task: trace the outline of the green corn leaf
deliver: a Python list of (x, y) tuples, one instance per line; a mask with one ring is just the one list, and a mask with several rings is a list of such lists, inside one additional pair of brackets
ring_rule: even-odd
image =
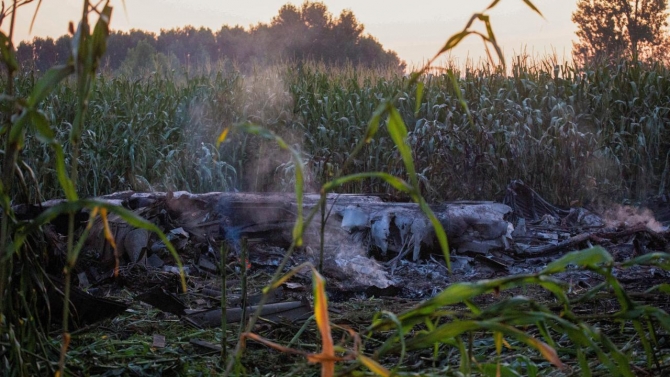
[(109, 34), (109, 24), (111, 20), (112, 7), (107, 3), (100, 14), (99, 18), (94, 28), (92, 38), (94, 66), (93, 69), (96, 69), (106, 50), (107, 42), (107, 38)]
[(9, 132), (9, 141), (16, 146), (17, 151), (18, 150), (22, 149), (24, 141), (24, 131), (27, 126), (30, 119), (30, 111), (24, 108), (21, 114), (11, 126)]
[(522, 331), (510, 326), (498, 322), (494, 320), (486, 321), (479, 322), (480, 326), (490, 331), (498, 331), (498, 332), (513, 336), (520, 341), (525, 343), (529, 346), (536, 349), (541, 353), (543, 357), (557, 367), (562, 369), (563, 365), (555, 349), (543, 342), (529, 335)]
[(449, 271), (451, 271), (450, 256), (450, 252), (446, 232), (441, 222), (437, 218), (432, 210), (421, 195), (419, 198), (419, 205), (421, 209), (428, 217), (432, 225), (439, 243), (446, 264)]
[(549, 279), (545, 276), (542, 276), (539, 283), (542, 287), (553, 293), (561, 302), (565, 304), (569, 303), (569, 300), (565, 292), (566, 292), (565, 285), (551, 279)]
[(376, 108), (375, 111), (369, 121), (364, 138), (364, 143), (369, 143), (376, 134), (379, 128), (379, 122), (380, 124), (382, 114), (386, 111), (388, 102), (386, 100)]
[(68, 175), (66, 166), (65, 161), (65, 156), (61, 144), (56, 142), (57, 143), (52, 143), (56, 156), (56, 166), (57, 176), (63, 190), (67, 199), (71, 201), (76, 201), (78, 198), (76, 189), (74, 184)]
[(418, 182), (412, 157), (411, 152), (406, 140), (408, 132), (402, 117), (395, 106), (389, 104), (388, 109), (389, 114), (388, 127), (389, 133), (401, 156), (408, 174), (411, 185), (418, 191)]
[[(435, 296), (398, 316), (403, 323), (410, 323), (418, 321), (423, 317), (431, 315), (441, 307), (463, 302), (485, 293), (494, 292), (500, 292), (506, 289), (529, 284), (539, 284), (543, 282), (552, 281), (545, 276), (529, 275), (517, 275), (497, 279), (485, 280), (475, 282), (459, 283), (453, 284), (445, 289)], [(383, 327), (387, 325), (381, 321), (374, 324), (373, 327), (381, 326)]]
[(670, 270), (670, 254), (662, 252), (652, 252), (632, 259), (625, 262), (620, 265), (624, 267), (629, 267), (639, 265), (645, 265), (656, 266), (662, 268), (666, 270)]
[(577, 347), (577, 355), (581, 371), (581, 375), (584, 377), (590, 377), (592, 376), (588, 362), (584, 353), (584, 352), (581, 347)]
[(55, 136), (54, 132), (49, 125), (49, 121), (42, 111), (35, 110), (29, 110), (31, 121), (35, 128), (38, 139), (42, 142), (47, 144), (53, 142)]
[(551, 336), (549, 330), (547, 326), (547, 322), (543, 320), (540, 320), (535, 323), (540, 333), (547, 343), (551, 346), (555, 348), (556, 347), (556, 343), (555, 342)]
[(565, 271), (568, 265), (573, 264), (582, 267), (595, 267), (602, 264), (612, 263), (613, 259), (612, 256), (603, 248), (598, 246), (588, 249), (569, 253), (560, 259), (549, 264), (540, 274), (551, 274)]
[(359, 181), (365, 179), (375, 178), (383, 180), (399, 191), (410, 194), (413, 192), (413, 188), (403, 180), (387, 173), (377, 172), (371, 172), (367, 173), (360, 173), (339, 177), (323, 185), (321, 191), (324, 193), (331, 192), (336, 188), (350, 182)]
[(55, 89), (58, 83), (74, 72), (74, 67), (70, 64), (52, 67), (39, 79), (27, 101), (27, 106), (30, 108), (34, 108)]
[(295, 192), (297, 211), (296, 221), (293, 230), (293, 239), (295, 240), (296, 246), (302, 246), (302, 236), (304, 228), (303, 209), (303, 194), (304, 188), (303, 165), (299, 154), (291, 148), (291, 153), (292, 153), (295, 166)]
[(653, 364), (654, 352), (646, 333), (641, 321), (637, 320), (633, 320), (632, 322), (635, 329), (643, 346), (647, 359), (647, 368), (651, 368)]
[(414, 113), (415, 117), (418, 117), (419, 112), (421, 108), (421, 104), (423, 96), (424, 90), (424, 83), (420, 81), (417, 83), (415, 105), (415, 109)]
[(2, 58), (2, 60), (10, 71), (15, 71), (19, 69), (19, 67), (12, 44), (8, 37), (5, 33), (0, 31), (0, 55)]
[(436, 343), (445, 343), (466, 332), (478, 329), (482, 327), (478, 321), (468, 320), (464, 320), (462, 321), (454, 321), (442, 325), (429, 332), (421, 333), (417, 334), (415, 337), (407, 341), (406, 345), (408, 349), (418, 349), (431, 347)]
[(666, 283), (662, 283), (651, 288), (644, 293), (651, 293), (656, 290), (658, 290), (658, 291), (666, 294), (670, 294), (670, 284)]

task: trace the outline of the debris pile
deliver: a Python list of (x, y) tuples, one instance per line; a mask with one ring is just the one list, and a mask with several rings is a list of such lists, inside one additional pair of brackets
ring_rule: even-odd
[[(453, 282), (537, 271), (565, 253), (598, 244), (607, 248), (619, 261), (650, 252), (668, 250), (668, 229), (647, 212), (619, 209), (617, 218), (610, 213), (598, 214), (583, 208), (560, 208), (549, 203), (521, 181), (514, 181), (509, 185), (504, 202), (452, 202), (431, 207), (447, 232), (451, 251), (451, 274), (447, 268), (430, 223), (415, 203), (388, 203), (375, 196), (328, 194), (322, 223), (320, 214), (305, 230), (304, 245), (291, 256), (285, 271), (307, 262), (322, 266), (332, 298), (360, 295), (393, 295), (411, 298), (423, 298), (434, 294)], [(124, 312), (128, 304), (104, 298), (117, 286), (132, 291), (135, 299), (177, 316), (189, 324), (201, 328), (221, 325), (222, 312), (221, 297), (226, 296), (226, 321), (235, 323), (256, 309), (259, 290), (251, 289), (247, 297), (241, 297), (240, 268), (250, 268), (250, 273), (269, 274), (277, 268), (291, 243), (298, 204), (290, 194), (221, 193), (193, 194), (185, 192), (151, 193), (121, 192), (98, 199), (129, 209), (161, 228), (180, 255), (189, 284), (187, 293), (179, 293), (177, 264), (163, 242), (155, 235), (143, 229), (135, 229), (118, 216), (109, 215), (108, 220), (116, 246), (115, 251), (105, 238), (103, 223), (93, 225), (76, 268), (77, 289), (72, 303), (75, 323), (81, 326)], [(261, 315), (270, 320), (299, 320), (310, 316), (311, 309), (307, 298), (310, 277), (299, 273), (272, 296)], [(56, 219), (45, 231), (55, 255), (64, 255), (64, 219)], [(60, 202), (50, 201), (37, 206), (16, 206), (16, 212), (27, 219)], [(306, 194), (301, 208), (306, 214), (319, 206), (319, 195)], [(51, 312), (58, 312), (59, 279), (53, 278), (55, 292)], [(88, 213), (76, 214), (81, 231), (86, 226)], [(222, 266), (233, 278), (221, 286)], [(247, 260), (241, 261), (241, 247), (246, 247)], [(120, 268), (117, 276), (113, 273), (118, 259)], [(51, 273), (57, 275), (60, 268), (51, 268)], [(641, 276), (651, 272), (639, 270)]]

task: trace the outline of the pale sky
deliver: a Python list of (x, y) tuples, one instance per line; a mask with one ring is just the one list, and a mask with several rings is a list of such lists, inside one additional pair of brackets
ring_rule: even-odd
[[(377, 38), (385, 48), (396, 51), (410, 66), (418, 65), (435, 54), (451, 35), (461, 30), (474, 12), (483, 11), (492, 0), (423, 0), (414, 2), (394, 0), (323, 0), (330, 12), (336, 17), (344, 9), (351, 9), (367, 32)], [(125, 12), (122, 0), (112, 0), (113, 12), (111, 27), (117, 30), (141, 29), (156, 32), (165, 29), (189, 25), (210, 27), (215, 33), (224, 24), (248, 27), (259, 22), (269, 23), (282, 5), (289, 2), (299, 6), (303, 0), (258, 0), (236, 1), (210, 0), (125, 0)], [(541, 17), (530, 10), (522, 0), (503, 0), (489, 13), (497, 39), (503, 48), (508, 59), (525, 49), (531, 56), (546, 57), (555, 53), (560, 62), (570, 58), (576, 28), (571, 21), (571, 14), (576, 8), (577, 0), (532, 0), (546, 18)], [(48, 36), (56, 37), (67, 33), (68, 22), (77, 18), (81, 12), (82, 0), (43, 0), (31, 33), (29, 27), (35, 8), (34, 3), (19, 9), (14, 41), (16, 45), (22, 40)], [(477, 60), (486, 54), (482, 41), (475, 37), (469, 37), (451, 55), (460, 65), (468, 58)], [(1, 26), (5, 31), (10, 22), (7, 18)]]

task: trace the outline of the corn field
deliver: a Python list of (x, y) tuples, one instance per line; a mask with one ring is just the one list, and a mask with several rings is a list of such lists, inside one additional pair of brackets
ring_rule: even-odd
[[(409, 140), (425, 196), (434, 201), (465, 199), (500, 199), (510, 179), (521, 179), (558, 204), (585, 203), (606, 200), (638, 200), (664, 192), (668, 182), (670, 142), (670, 77), (667, 67), (622, 61), (617, 65), (601, 65), (579, 69), (568, 64), (558, 65), (551, 59), (533, 62), (519, 57), (513, 62), (510, 76), (486, 66), (451, 69), (422, 76), (424, 94), (416, 114), (416, 90), (405, 91), (395, 103), (409, 129)], [(84, 195), (94, 196), (127, 189), (142, 191), (180, 189), (196, 192), (239, 190), (250, 191), (290, 191), (293, 166), (288, 155), (281, 154), (270, 142), (261, 142), (240, 134), (218, 148), (213, 144), (222, 128), (245, 120), (265, 127), (286, 138), (305, 155), (308, 188), (317, 189), (322, 183), (345, 172), (384, 171), (403, 177), (406, 171), (392, 141), (383, 130), (348, 167), (343, 166), (349, 152), (363, 136), (367, 124), (381, 98), (387, 98), (402, 89), (407, 79), (391, 70), (356, 68), (328, 68), (318, 64), (293, 65), (286, 64), (241, 70), (228, 67), (189, 75), (184, 72), (157, 73), (135, 79), (107, 74), (98, 76), (90, 101), (86, 132), (82, 135), (79, 190)], [(23, 158), (40, 179), (39, 188), (43, 198), (61, 197), (49, 148), (35, 139), (28, 139)], [(65, 139), (75, 112), (73, 84), (65, 82), (43, 101), (43, 110)], [(342, 187), (346, 192), (393, 193), (388, 185), (369, 180)], [(24, 73), (16, 78), (19, 93), (26, 94), (35, 81), (35, 73)]]

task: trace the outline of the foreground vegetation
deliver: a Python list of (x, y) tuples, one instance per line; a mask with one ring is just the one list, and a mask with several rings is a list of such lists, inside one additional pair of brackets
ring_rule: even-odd
[[(292, 254), (301, 244), (302, 234), (321, 206), (308, 214), (300, 213), (303, 190), (386, 193), (392, 187), (415, 201), (431, 219), (448, 267), (450, 258), (445, 234), (421, 192), (434, 200), (499, 197), (510, 178), (521, 178), (561, 205), (576, 200), (638, 198), (665, 191), (669, 157), (666, 133), (669, 83), (666, 67), (624, 62), (580, 69), (548, 61), (532, 64), (520, 58), (507, 70), (485, 66), (400, 76), (392, 72), (343, 67), (327, 70), (316, 64), (258, 67), (244, 75), (229, 67), (197, 74), (189, 70), (152, 74), (140, 79), (95, 75), (104, 54), (111, 12), (110, 4), (86, 2), (68, 64), (53, 68), (40, 77), (19, 72), (10, 36), (0, 35), (0, 51), (8, 75), (3, 89), (3, 166), (0, 196), (3, 211), (0, 234), (0, 356), (3, 375), (25, 375), (74, 372), (87, 359), (68, 328), (69, 305), (64, 305), (59, 339), (48, 337), (49, 329), (35, 318), (52, 283), (42, 267), (54, 255), (42, 233), (58, 214), (68, 217), (67, 246), (59, 257), (63, 267), (63, 300), (68, 303), (75, 266), (91, 226), (75, 237), (75, 215), (85, 209), (91, 225), (98, 216), (113, 247), (106, 214), (113, 211), (131, 225), (158, 232), (179, 265), (180, 258), (157, 226), (118, 206), (85, 197), (123, 189), (254, 190), (295, 190), (298, 210), (292, 242), (275, 274), (266, 279), (261, 306), (269, 293), (298, 270), (283, 270)], [(663, 373), (667, 358), (662, 349), (670, 320), (665, 310), (633, 300), (616, 277), (622, 270), (644, 266), (668, 271), (670, 255), (652, 252), (626, 262), (616, 262), (606, 250), (597, 247), (567, 255), (532, 274), (452, 285), (431, 298), (396, 313), (381, 311), (357, 330), (330, 325), (324, 279), (313, 266), (312, 270), (315, 327), (311, 327), (312, 340), (318, 331), (321, 344), (291, 351), (256, 333), (259, 308), (240, 332), (230, 332), (236, 344), (234, 351), (204, 369), (242, 374), (245, 366), (244, 340), (254, 340), (283, 351), (295, 352), (320, 365), (322, 376), (332, 376), (338, 364), (347, 371), (385, 376), (413, 371), (407, 361), (433, 357), (421, 373), (463, 375), (607, 374), (630, 376), (643, 369)], [(11, 204), (64, 196), (68, 200), (28, 219), (18, 219)], [(492, 304), (478, 302), (485, 295), (533, 287), (553, 296), (551, 305), (521, 296), (502, 297)], [(601, 283), (575, 294), (572, 285), (559, 279), (574, 266), (595, 275)], [(605, 298), (613, 303), (608, 313), (592, 316), (578, 314), (574, 305)], [(643, 293), (668, 292), (667, 284), (660, 284)], [(503, 360), (503, 347), (523, 350)], [(440, 52), (447, 51), (461, 39), (457, 34)], [(218, 340), (225, 346), (229, 333), (224, 327)], [(492, 32), (482, 38), (497, 47)], [(486, 14), (473, 16), (490, 27)], [(336, 347), (332, 330), (344, 340)], [(127, 353), (139, 350), (131, 339)], [(468, 34), (470, 23), (459, 36)]]

